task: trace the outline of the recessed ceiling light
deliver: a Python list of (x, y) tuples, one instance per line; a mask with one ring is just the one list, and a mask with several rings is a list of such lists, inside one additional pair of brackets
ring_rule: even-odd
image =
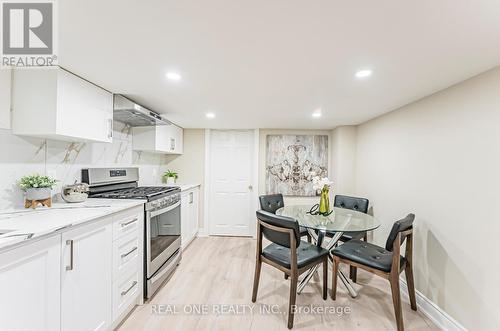
[(322, 116), (322, 112), (321, 109), (319, 109), (315, 110), (312, 114), (312, 115), (314, 118), (318, 118)]
[(365, 78), (371, 76), (373, 72), (371, 72), (373, 71), (368, 69), (364, 69), (356, 72), (355, 75), (358, 78)]
[(166, 77), (170, 80), (174, 81), (178, 81), (182, 79), (182, 77), (179, 73), (175, 72), (167, 72)]
[(206, 112), (206, 117), (211, 119), (214, 118), (215, 118), (215, 114), (211, 112), (207, 113)]

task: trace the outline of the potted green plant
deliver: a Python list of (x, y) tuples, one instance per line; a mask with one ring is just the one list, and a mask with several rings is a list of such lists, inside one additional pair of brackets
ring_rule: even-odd
[(178, 173), (170, 170), (167, 170), (164, 174), (163, 176), (166, 181), (166, 184), (169, 185), (174, 185), (175, 183), (178, 178)]
[(40, 201), (49, 200), (51, 197), (51, 190), (55, 185), (57, 181), (49, 176), (44, 176), (37, 174), (32, 175), (28, 175), (21, 178), (19, 185), (26, 193), (26, 201)]

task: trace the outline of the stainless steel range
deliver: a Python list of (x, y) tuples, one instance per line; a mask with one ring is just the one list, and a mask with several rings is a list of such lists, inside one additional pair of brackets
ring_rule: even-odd
[(127, 199), (145, 199), (145, 232), (144, 293), (145, 298), (150, 298), (175, 269), (181, 259), (181, 236), (180, 187), (138, 187), (139, 173), (138, 168), (91, 168), (82, 170), (82, 182), (89, 184), (90, 188), (89, 197), (94, 198)]

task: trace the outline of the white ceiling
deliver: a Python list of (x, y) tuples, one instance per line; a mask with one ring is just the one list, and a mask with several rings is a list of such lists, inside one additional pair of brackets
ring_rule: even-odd
[[(165, 114), (167, 118), (186, 128), (293, 128), (329, 129), (339, 125), (357, 124), (404, 105), (494, 67), (500, 65), (500, 0), (376, 0), (250, 0), (176, 0), (105, 0), (59, 0), (59, 64), (116, 93), (122, 93), (152, 109)], [(372, 77), (363, 80), (355, 79), (354, 72), (369, 67), (374, 73)], [(179, 72), (184, 78), (176, 83), (166, 80), (165, 75), (170, 69)], [(319, 119), (312, 118), (311, 113), (320, 107), (324, 115)], [(205, 112), (215, 112), (216, 119), (206, 119)]]

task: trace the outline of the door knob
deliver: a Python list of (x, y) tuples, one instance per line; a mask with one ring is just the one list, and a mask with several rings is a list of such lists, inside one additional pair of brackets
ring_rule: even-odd
[(251, 192), (253, 190), (253, 186), (251, 185), (249, 185), (248, 188)]

